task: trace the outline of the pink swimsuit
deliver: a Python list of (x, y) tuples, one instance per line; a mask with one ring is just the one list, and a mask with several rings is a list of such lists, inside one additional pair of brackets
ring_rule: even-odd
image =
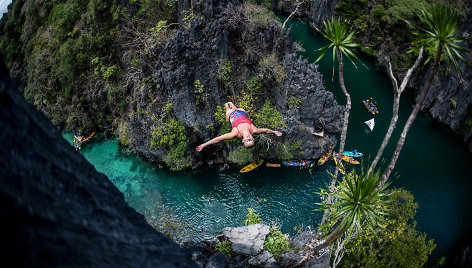
[[(239, 110), (234, 110), (229, 116), (229, 122), (231, 123), (232, 127), (237, 129), (239, 134), (241, 134), (238, 128), (239, 124), (243, 123), (247, 123), (251, 125), (252, 123), (248, 117), (247, 113), (243, 111)], [(250, 132), (252, 133), (252, 128), (250, 128)]]

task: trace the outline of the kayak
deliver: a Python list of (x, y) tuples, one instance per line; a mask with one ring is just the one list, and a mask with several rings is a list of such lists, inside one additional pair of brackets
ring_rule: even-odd
[(270, 163), (266, 163), (266, 167), (281, 167), (281, 165), (279, 164)]
[(304, 161), (298, 160), (293, 160), (291, 161), (283, 161), (283, 164), (287, 166), (306, 166), (312, 162), (308, 160), (302, 160)]
[(366, 123), (367, 125), (371, 131), (372, 131), (375, 125), (375, 121), (373, 117), (372, 119), (371, 119), (367, 121), (365, 121), (365, 125)]
[(83, 143), (87, 141), (93, 137), (95, 133), (96, 132), (92, 132), (88, 137), (84, 139), (81, 137), (74, 136), (73, 145), (73, 146), (76, 150), (80, 150)]
[(342, 163), (343, 162), (339, 162), (339, 164), (336, 156), (338, 154), (335, 154), (334, 153), (333, 158), (338, 169), (344, 176), (345, 174), (345, 169)]
[(378, 114), (378, 109), (375, 102), (371, 97), (370, 99), (364, 100), (363, 103), (366, 108), (370, 113), (374, 114)]
[(328, 152), (327, 152), (318, 160), (317, 165), (321, 166), (322, 165), (330, 158), (332, 154), (332, 150), (328, 150)]
[(344, 161), (345, 161), (351, 164), (360, 164), (360, 162), (356, 160), (352, 157), (351, 156), (343, 155), (341, 159)]
[(263, 162), (264, 161), (263, 159), (261, 160), (257, 163), (251, 163), (248, 165), (244, 167), (240, 170), (240, 173), (245, 173), (253, 170), (260, 166)]
[(355, 150), (353, 151), (344, 151), (343, 153), (348, 156), (355, 157), (360, 157), (364, 155), (360, 152), (358, 152)]

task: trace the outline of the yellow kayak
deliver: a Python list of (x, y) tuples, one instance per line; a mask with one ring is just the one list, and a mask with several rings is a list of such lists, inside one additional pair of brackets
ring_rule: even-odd
[(244, 167), (240, 170), (240, 173), (245, 173), (253, 170), (260, 166), (263, 162), (264, 161), (263, 159), (261, 160), (257, 163), (251, 163), (248, 165)]
[(332, 150), (328, 150), (328, 152), (326, 153), (318, 160), (317, 165), (323, 165), (329, 158), (329, 156), (330, 158), (332, 154)]
[(337, 167), (342, 174), (345, 175), (345, 169), (341, 161), (338, 164), (337, 155), (338, 154), (334, 154), (333, 157), (334, 160)]
[(342, 159), (342, 160), (347, 162), (351, 164), (360, 164), (360, 162), (354, 159), (354, 158), (343, 154)]

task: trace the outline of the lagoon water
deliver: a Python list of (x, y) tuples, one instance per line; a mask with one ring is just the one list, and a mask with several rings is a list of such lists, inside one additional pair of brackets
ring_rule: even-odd
[[(323, 166), (310, 169), (288, 168), (270, 168), (262, 166), (256, 170), (245, 174), (238, 173), (239, 165), (223, 171), (220, 166), (202, 170), (173, 173), (128, 152), (112, 137), (96, 137), (93, 142), (85, 145), (81, 152), (99, 171), (104, 173), (117, 187), (131, 206), (151, 220), (155, 220), (164, 214), (174, 214), (193, 229), (195, 238), (213, 238), (226, 226), (242, 226), (248, 208), (254, 208), (265, 222), (282, 226), (282, 231), (293, 234), (299, 229), (316, 228), (323, 213), (314, 210), (320, 200), (316, 192), (326, 187), (330, 179), (327, 171), (334, 171), (332, 160)], [(472, 206), (472, 157), (463, 144), (436, 123), (430, 121), (426, 115), (419, 115), (410, 131), (396, 167), (397, 178), (392, 187), (402, 187), (413, 193), (419, 206), (416, 216), (417, 228), (435, 240), (437, 247), (433, 254), (433, 262), (443, 255), (451, 258), (464, 243), (472, 241), (472, 217), (470, 213)], [(390, 81), (386, 74), (377, 70), (370, 59), (361, 58), (367, 68), (358, 65), (357, 69), (349, 63), (345, 63), (345, 81), (353, 103), (350, 119), (346, 149), (356, 149), (364, 153), (364, 159), (373, 158), (382, 141), (391, 117), (393, 94)], [(306, 51), (298, 53), (312, 63), (320, 53), (314, 50), (326, 44), (318, 37), (313, 35), (306, 24), (292, 22), (292, 36)], [(330, 55), (321, 61), (319, 69), (324, 77), (325, 88), (335, 94), (338, 102), (344, 105), (345, 99), (338, 86), (337, 71), (333, 82), (331, 78), (332, 66)], [(399, 123), (392, 140), (396, 141), (413, 105), (409, 96), (402, 98)], [(380, 114), (373, 116), (368, 113), (361, 102), (368, 97), (374, 97), (378, 103)], [(364, 122), (373, 117), (377, 120), (373, 132), (369, 131)], [(394, 146), (392, 142), (385, 152), (385, 156), (390, 156)], [(72, 143), (73, 136), (69, 133), (64, 133), (64, 137)]]

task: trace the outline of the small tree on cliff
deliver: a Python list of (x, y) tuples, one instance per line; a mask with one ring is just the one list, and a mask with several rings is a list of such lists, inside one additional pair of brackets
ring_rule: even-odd
[(417, 102), (404, 127), (391, 160), (382, 178), (381, 185), (385, 183), (388, 179), (395, 166), (397, 160), (405, 141), (408, 132), (422, 106), (425, 99), (428, 94), (434, 75), (438, 72), (442, 57), (444, 53), (453, 64), (460, 77), (460, 68), (455, 58), (456, 57), (464, 61), (464, 58), (460, 55), (459, 51), (464, 51), (465, 49), (457, 44), (466, 39), (455, 36), (460, 27), (458, 15), (454, 12), (452, 8), (443, 4), (436, 4), (431, 7), (431, 10), (423, 10), (419, 15), (420, 20), (425, 26), (424, 28), (411, 24), (415, 28), (420, 30), (426, 37), (418, 41), (427, 45), (432, 45), (436, 53), (433, 65), (428, 75), (422, 91), (418, 97)]
[(391, 201), (388, 197), (392, 194), (385, 191), (388, 184), (384, 184), (380, 189), (376, 189), (381, 179), (380, 170), (375, 173), (367, 174), (362, 170), (357, 174), (355, 168), (352, 173), (345, 175), (334, 193), (321, 191), (321, 195), (325, 196), (332, 197), (333, 203), (319, 203), (324, 207), (320, 209), (332, 211), (330, 222), (331, 231), (329, 231), (324, 240), (317, 248), (320, 249), (328, 246), (347, 231), (351, 232), (355, 228), (361, 230), (362, 226), (368, 226), (374, 234), (377, 228), (385, 221), (382, 215), (388, 215), (385, 205)]
[[(354, 43), (353, 36), (356, 33), (346, 26), (346, 24), (339, 19), (332, 18), (331, 21), (324, 21), (324, 30), (320, 30), (314, 26), (320, 34), (329, 41), (329, 44), (319, 49), (322, 53), (314, 63), (318, 62), (332, 47), (333, 71), (333, 78), (334, 76), (334, 67), (335, 57), (336, 55), (339, 65), (339, 78), (340, 86), (346, 98), (346, 106), (344, 114), (343, 126), (342, 130), (338, 156), (340, 157), (344, 150), (344, 149), (348, 127), (348, 123), (351, 107), (351, 98), (345, 86), (343, 74), (344, 68), (342, 56), (344, 55), (355, 65), (352, 57), (359, 61), (358, 57), (350, 50), (361, 45)], [(330, 191), (333, 192), (338, 172), (337, 168), (330, 186)], [(327, 210), (325, 210), (321, 223), (323, 225), (327, 216)], [(328, 197), (328, 204), (331, 200), (331, 197)]]

